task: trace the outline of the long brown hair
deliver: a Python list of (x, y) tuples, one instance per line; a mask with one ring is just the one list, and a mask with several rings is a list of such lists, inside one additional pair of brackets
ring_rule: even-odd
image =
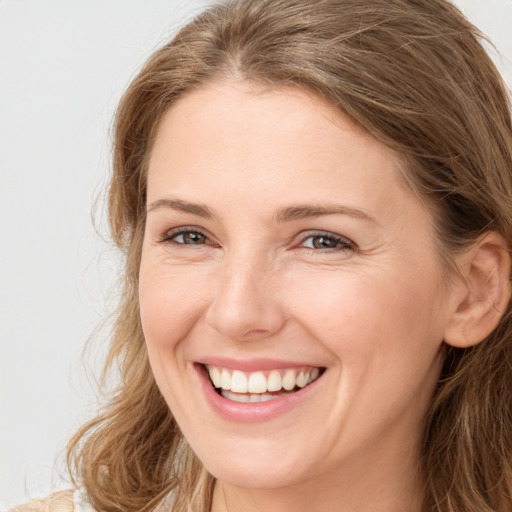
[[(322, 98), (345, 113), (376, 138), (400, 152), (404, 158), (403, 177), (436, 214), (440, 252), (449, 267), (452, 255), (489, 229), (498, 232), (512, 245), (512, 134), (510, 108), (506, 88), (481, 43), (482, 36), (448, 0), (240, 0), (214, 6), (202, 13), (152, 56), (129, 87), (116, 113), (113, 172), (109, 198), (110, 224), (114, 240), (126, 256), (124, 286), (105, 371), (118, 370), (121, 379), (103, 412), (80, 429), (69, 445), (69, 466), (99, 511), (152, 511), (165, 496), (173, 498), (167, 506), (175, 512), (209, 510), (213, 481), (190, 450), (158, 390), (150, 370), (141, 328), (137, 295), (141, 246), (144, 233), (147, 161), (161, 116), (184, 94), (219, 79), (247, 80), (274, 87), (298, 87)], [(512, 508), (512, 316), (510, 303), (494, 333), (477, 345), (467, 349), (447, 348), (443, 373), (426, 419), (422, 462), (425, 487), (424, 511), (457, 512), (509, 512)]]

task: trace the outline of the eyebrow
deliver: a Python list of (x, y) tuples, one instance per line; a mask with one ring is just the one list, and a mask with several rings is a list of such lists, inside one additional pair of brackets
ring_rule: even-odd
[(307, 204), (287, 207), (280, 209), (275, 216), (277, 222), (285, 222), (307, 218), (312, 218), (330, 215), (345, 215), (379, 224), (376, 219), (364, 211), (359, 209), (335, 204), (321, 205), (311, 205)]
[(180, 211), (197, 215), (204, 218), (212, 218), (213, 214), (209, 208), (205, 205), (193, 203), (177, 199), (163, 198), (165, 199), (160, 199), (154, 202), (148, 207), (147, 212), (151, 212), (161, 208), (168, 208)]
[[(286, 207), (279, 209), (274, 215), (274, 219), (279, 223), (283, 223), (308, 218), (313, 218), (331, 215), (345, 215), (378, 224), (376, 219), (364, 211), (356, 208), (334, 204), (306, 204)], [(206, 205), (194, 203), (178, 199), (168, 198), (164, 198), (151, 203), (146, 212), (151, 212), (161, 208), (168, 208), (179, 211), (196, 215), (201, 217), (210, 219), (214, 217), (213, 213)]]

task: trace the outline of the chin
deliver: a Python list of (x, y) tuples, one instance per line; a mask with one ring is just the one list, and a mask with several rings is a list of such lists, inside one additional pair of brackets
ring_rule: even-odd
[(286, 467), (286, 465), (275, 466), (275, 460), (262, 465), (256, 465), (251, 462), (243, 461), (239, 463), (230, 459), (227, 459), (223, 462), (206, 466), (206, 469), (217, 479), (225, 483), (238, 488), (257, 490), (269, 490), (282, 488), (292, 486), (298, 483), (302, 480), (297, 472), (297, 468)]
[(196, 453), (208, 472), (217, 479), (227, 484), (240, 488), (258, 490), (268, 490), (289, 487), (314, 477), (318, 473), (323, 470), (322, 460), (317, 460), (309, 450), (305, 453), (300, 451), (304, 447), (304, 443), (297, 440), (291, 439), (292, 443), (285, 443), (283, 439), (251, 439), (245, 439), (234, 436), (226, 442), (219, 441), (214, 451), (209, 447), (204, 445), (193, 447), (198, 449)]

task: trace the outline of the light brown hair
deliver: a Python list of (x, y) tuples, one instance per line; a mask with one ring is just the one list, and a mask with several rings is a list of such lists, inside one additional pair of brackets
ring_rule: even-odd
[[(449, 268), (454, 253), (461, 250), (487, 230), (497, 231), (512, 246), (512, 134), (509, 99), (503, 82), (481, 43), (482, 35), (447, 0), (241, 0), (214, 6), (197, 17), (151, 57), (124, 94), (116, 115), (113, 170), (109, 200), (111, 230), (115, 242), (126, 255), (124, 286), (106, 369), (119, 369), (120, 383), (100, 415), (80, 429), (71, 442), (68, 455), (72, 470), (99, 511), (152, 511), (164, 496), (173, 495), (173, 512), (209, 510), (213, 482), (186, 443), (156, 385), (149, 366), (139, 317), (138, 276), (145, 216), (147, 162), (159, 121), (164, 113), (184, 94), (219, 79), (247, 80), (273, 87), (297, 87), (321, 97), (348, 115), (377, 139), (399, 151), (405, 160), (404, 177), (416, 193), (429, 205), (436, 216), (440, 253)], [(424, 511), (455, 512), (509, 512), (512, 508), (512, 316), (510, 303), (494, 333), (477, 345), (467, 349), (446, 348), (446, 358), (441, 379), (426, 418), (421, 471), (425, 482)]]

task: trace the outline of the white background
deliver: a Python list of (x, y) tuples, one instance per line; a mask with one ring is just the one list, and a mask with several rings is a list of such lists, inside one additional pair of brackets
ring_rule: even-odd
[[(93, 372), (99, 368), (106, 337), (104, 333), (93, 335), (89, 352), (82, 353), (85, 343), (110, 309), (107, 298), (116, 270), (116, 256), (110, 245), (95, 232), (91, 218), (94, 200), (100, 201), (95, 209), (99, 231), (105, 235), (102, 191), (108, 174), (110, 151), (109, 136), (112, 114), (120, 95), (147, 56), (208, 0), (0, 0), (0, 439), (0, 509), (64, 486), (62, 455), (67, 438), (90, 415), (95, 405)], [(502, 56), (493, 56), (511, 88), (512, 84), (512, 0), (460, 0), (456, 1), (472, 21), (493, 39)]]

